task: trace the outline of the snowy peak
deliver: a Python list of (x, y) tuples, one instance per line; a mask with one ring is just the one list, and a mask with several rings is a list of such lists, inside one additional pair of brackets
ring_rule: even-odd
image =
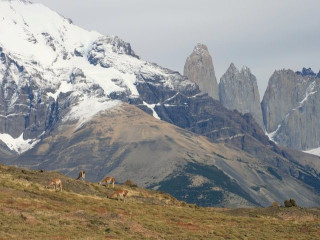
[(53, 64), (58, 58), (62, 58), (66, 59), (70, 56), (74, 49), (80, 46), (84, 48), (89, 47), (91, 42), (101, 35), (99, 33), (86, 31), (72, 24), (68, 19), (64, 18), (57, 13), (40, 4), (31, 4), (19, 1), (8, 2), (3, 0), (0, 4), (0, 30), (1, 38), (0, 43), (2, 47), (16, 57), (25, 60), (32, 60), (47, 67)]
[[(146, 77), (152, 75), (156, 72), (161, 75), (163, 79), (163, 83), (172, 88), (179, 87), (181, 81), (176, 82), (174, 81), (176, 73), (171, 73), (167, 70), (153, 64), (140, 60), (132, 49), (130, 44), (122, 40), (116, 36), (104, 36), (96, 32), (89, 32), (72, 24), (71, 21), (59, 15), (59, 14), (40, 4), (25, 4), (24, 2), (16, 1), (11, 2), (3, 1), (0, 4), (0, 32), (1, 36), (0, 43), (1, 50), (6, 56), (11, 58), (18, 64), (24, 67), (25, 72), (31, 74), (36, 72), (43, 75), (42, 77), (44, 81), (36, 83), (42, 87), (50, 88), (53, 94), (64, 90), (59, 88), (63, 82), (70, 78), (71, 69), (81, 69), (83, 76), (86, 80), (83, 83), (99, 85), (103, 90), (106, 96), (113, 92), (123, 92), (134, 95), (138, 94), (134, 83), (142, 76)], [(184, 80), (182, 85), (190, 85), (190, 81)], [(49, 67), (52, 71), (47, 71)], [(76, 86), (72, 86), (73, 91)]]
[[(42, 134), (61, 121), (67, 120), (84, 122), (80, 119), (89, 119), (93, 115), (85, 111), (84, 116), (77, 115), (77, 120), (69, 117), (68, 113), (80, 112), (79, 107), (85, 106), (90, 109), (85, 103), (89, 102), (96, 105), (97, 112), (117, 106), (117, 100), (140, 104), (148, 108), (166, 100), (160, 96), (145, 101), (141, 100), (141, 91), (146, 90), (140, 86), (153, 86), (171, 91), (166, 97), (172, 97), (174, 91), (198, 91), (198, 87), (180, 74), (142, 60), (135, 54), (130, 44), (115, 36), (104, 36), (96, 32), (85, 30), (75, 25), (68, 19), (40, 4), (23, 1), (0, 1), (0, 133), (9, 135), (14, 139), (10, 142), (32, 139), (34, 143), (41, 138)], [(154, 116), (158, 116), (155, 111)], [(6, 137), (5, 140), (11, 139)]]

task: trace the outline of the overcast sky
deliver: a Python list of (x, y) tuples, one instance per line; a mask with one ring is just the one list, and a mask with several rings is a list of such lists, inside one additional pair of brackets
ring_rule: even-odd
[(296, 71), (304, 67), (312, 67), (314, 71), (318, 72), (320, 68), (320, 0), (31, 0), (35, 2), (41, 2), (64, 16), (72, 19), (74, 23), (88, 30), (95, 30), (106, 35), (116, 35), (127, 41), (141, 58), (183, 73), (184, 61), (198, 42), (206, 44), (213, 58), (216, 74), (218, 81), (232, 61), (239, 69), (244, 65), (248, 66), (257, 77), (261, 100), (269, 78), (276, 69), (290, 68)]

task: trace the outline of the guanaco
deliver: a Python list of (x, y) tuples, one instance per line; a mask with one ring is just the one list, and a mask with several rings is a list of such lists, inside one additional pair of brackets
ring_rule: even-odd
[(105, 181), (106, 183), (108, 188), (109, 188), (109, 184), (112, 183), (112, 187), (114, 188), (115, 178), (113, 177), (107, 177), (103, 179), (99, 182), (99, 185), (102, 185)]
[(80, 180), (84, 181), (85, 179), (85, 171), (83, 170), (81, 171), (80, 172), (77, 179), (76, 180), (82, 179)]
[(55, 178), (45, 187), (48, 188), (53, 185), (54, 186), (54, 190), (56, 191), (58, 186), (59, 186), (61, 192), (62, 192), (62, 188), (63, 188), (61, 179)]
[(119, 202), (121, 197), (122, 199), (123, 197), (123, 202), (126, 202), (126, 200), (128, 192), (127, 190), (119, 190), (115, 191), (111, 193), (106, 197), (109, 198), (114, 198), (112, 197), (117, 196)]

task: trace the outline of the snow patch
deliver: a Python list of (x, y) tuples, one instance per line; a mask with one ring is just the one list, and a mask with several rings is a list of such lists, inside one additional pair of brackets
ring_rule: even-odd
[(65, 93), (71, 91), (72, 91), (73, 87), (72, 88), (72, 84), (65, 82), (67, 81), (62, 81), (58, 90), (54, 93), (50, 93), (50, 92), (46, 94), (50, 97), (53, 97), (55, 100), (55, 102), (60, 93)]
[(306, 91), (306, 95), (304, 99), (300, 102), (300, 106), (302, 106), (302, 105), (306, 100), (307, 102), (308, 97), (311, 95), (315, 94), (317, 91), (313, 91), (315, 87), (316, 83), (315, 81), (311, 83), (308, 87)]
[(312, 149), (311, 149), (304, 151), (303, 152), (318, 156), (320, 157), (320, 147)]
[(161, 120), (156, 111), (155, 110), (155, 106), (158, 104), (149, 104), (143, 101), (143, 104), (149, 108), (150, 109), (151, 109), (153, 113), (153, 117), (155, 117), (157, 119)]
[(269, 140), (270, 140), (277, 144), (277, 143), (274, 139), (275, 136), (279, 129), (280, 129), (281, 125), (282, 124), (279, 124), (276, 130), (270, 133), (266, 132), (264, 133), (268, 136)]
[(23, 137), (23, 132), (18, 138), (14, 138), (10, 135), (5, 133), (4, 134), (0, 134), (0, 140), (4, 142), (7, 146), (7, 147), (16, 152), (19, 154), (20, 154), (34, 147), (40, 140), (34, 139), (26, 139), (26, 141)]
[(89, 121), (98, 113), (115, 107), (119, 105), (120, 105), (121, 101), (117, 100), (113, 100), (99, 99), (95, 97), (91, 97), (83, 96), (83, 97), (76, 106), (73, 106), (71, 110), (63, 119), (63, 121), (73, 120), (77, 120), (78, 122), (77, 128), (81, 127), (83, 124)]

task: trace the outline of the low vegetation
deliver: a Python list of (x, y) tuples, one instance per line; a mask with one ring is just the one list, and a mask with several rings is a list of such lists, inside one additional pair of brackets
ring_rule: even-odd
[[(320, 210), (295, 207), (288, 208), (276, 206), (265, 208), (233, 209), (205, 208), (179, 201), (165, 193), (140, 188), (130, 181), (125, 185), (116, 185), (114, 189), (125, 189), (129, 191), (127, 203), (107, 198), (105, 196), (115, 190), (97, 184), (72, 179), (55, 172), (33, 171), (0, 165), (0, 239), (309, 239), (318, 239), (320, 232)], [(52, 189), (43, 188), (53, 178), (60, 178), (63, 182), (63, 192), (56, 192)]]

